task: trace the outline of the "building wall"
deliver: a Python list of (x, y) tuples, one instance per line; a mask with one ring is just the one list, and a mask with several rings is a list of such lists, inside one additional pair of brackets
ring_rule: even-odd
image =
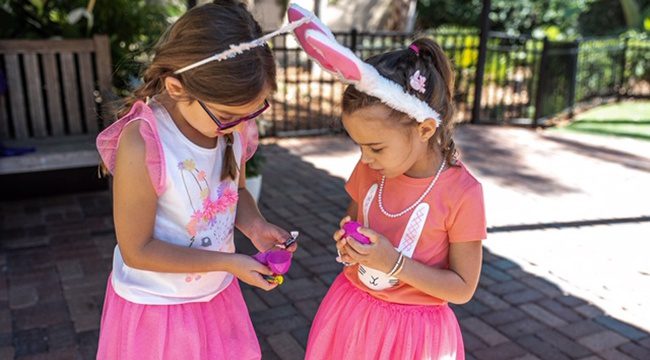
[[(292, 2), (317, 13), (323, 22), (334, 31), (348, 31), (353, 28), (362, 31), (370, 31), (385, 30), (387, 19), (391, 10), (391, 0), (292, 0)], [(268, 31), (276, 29), (286, 22), (286, 15), (283, 10), (279, 0), (248, 0), (249, 8), (264, 30)], [(198, 0), (199, 5), (212, 0)], [(400, 30), (408, 30), (407, 20), (405, 18), (405, 28)], [(319, 11), (315, 11), (315, 5), (319, 6)]]

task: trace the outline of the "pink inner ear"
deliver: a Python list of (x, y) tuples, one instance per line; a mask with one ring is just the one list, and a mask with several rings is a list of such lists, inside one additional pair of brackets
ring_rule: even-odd
[(319, 54), (319, 58), (328, 59), (320, 63), (323, 65), (327, 64), (326, 69), (339, 73), (346, 79), (352, 81), (359, 81), (361, 78), (361, 73), (355, 61), (346, 54), (335, 47), (341, 46), (333, 41), (323, 41), (315, 36), (316, 34), (311, 33), (306, 35), (306, 42), (310, 44)]
[[(293, 30), (294, 33), (304, 51), (311, 57), (317, 61), (328, 70), (333, 72), (337, 71), (328, 63), (326, 59), (321, 56), (319, 52), (310, 45), (306, 40), (306, 30), (314, 30), (327, 35), (326, 31), (320, 28), (313, 20)], [(301, 19), (306, 16), (300, 10), (290, 7), (288, 10), (288, 18), (290, 22), (293, 22)]]

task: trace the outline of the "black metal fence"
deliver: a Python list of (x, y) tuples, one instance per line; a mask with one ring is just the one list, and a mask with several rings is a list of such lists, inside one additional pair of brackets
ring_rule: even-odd
[(482, 87), (479, 117), (475, 122), (492, 123), (525, 123), (534, 115), (534, 101), (539, 79), (539, 72), (543, 42), (526, 36), (510, 36), (503, 33), (491, 32), (488, 39), (487, 50), (487, 57)]
[[(570, 110), (577, 103), (604, 96), (650, 97), (650, 40), (615, 38), (588, 39), (572, 42), (555, 42), (523, 36), (514, 36), (490, 31), (486, 49), (486, 57), (478, 118), (472, 120), (472, 106), (476, 87), (480, 37), (478, 30), (421, 32), (415, 35), (433, 37), (443, 48), (455, 66), (456, 76), (455, 98), (457, 106), (457, 120), (461, 122), (475, 121), (480, 123), (538, 125), (546, 119), (560, 112)], [(291, 35), (275, 37), (272, 46), (278, 62), (278, 90), (274, 96), (272, 108), (262, 121), (262, 134), (280, 136), (340, 132), (340, 102), (345, 86), (310, 60), (298, 46)], [(338, 40), (362, 58), (408, 46), (414, 34), (387, 32), (352, 32), (334, 33)]]
[[(585, 71), (578, 73), (578, 53), (579, 45), (575, 42), (550, 42), (544, 39), (540, 62), (538, 84), (536, 91), (535, 110), (533, 119), (537, 121), (569, 108), (575, 103), (576, 95), (577, 76), (583, 76)], [(584, 88), (580, 88), (584, 93)]]
[[(272, 41), (272, 47), (279, 65), (277, 76), (278, 86), (271, 109), (265, 116), (266, 120), (262, 129), (263, 134), (280, 136), (337, 132), (341, 131), (340, 119), (341, 107), (341, 100), (345, 85), (326, 72), (313, 62), (306, 55), (297, 45), (293, 37), (289, 35), (277, 36)], [(338, 41), (351, 49), (363, 59), (380, 53), (406, 46), (411, 34), (386, 32), (380, 33), (376, 32), (372, 33), (358, 32), (354, 30), (350, 32), (334, 33)]]

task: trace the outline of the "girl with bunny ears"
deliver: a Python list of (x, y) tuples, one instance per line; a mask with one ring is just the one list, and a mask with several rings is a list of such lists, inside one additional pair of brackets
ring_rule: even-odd
[[(465, 303), (471, 299), (478, 283), (482, 258), (482, 240), (487, 238), (482, 186), (458, 158), (451, 135), (454, 111), (452, 95), (454, 75), (449, 61), (438, 44), (428, 39), (419, 39), (407, 48), (375, 56), (363, 62), (347, 49), (338, 44), (327, 28), (317, 21), (311, 21), (293, 31), (310, 58), (351, 85), (344, 92), (342, 121), (349, 135), (361, 147), (361, 158), (345, 186), (352, 200), (340, 229), (333, 235), (339, 255), (338, 260), (346, 265), (343, 272), (336, 278), (320, 306), (310, 332), (306, 353), (306, 359), (464, 359), (463, 342), (458, 323), (448, 303)], [(354, 219), (363, 225), (357, 231), (368, 238), (366, 245), (347, 235), (348, 222)], [(289, 20), (296, 21), (312, 15), (295, 5), (289, 8)]]
[(154, 58), (144, 73), (144, 83), (133, 94), (120, 118), (97, 137), (97, 146), (105, 166), (113, 175), (114, 218), (117, 241), (103, 309), (97, 359), (260, 359), (261, 351), (237, 279), (264, 290), (270, 290), (277, 286), (264, 278), (274, 272), (252, 257), (235, 253), (233, 234), (235, 225), (262, 252), (278, 246), (295, 252), (296, 245), (287, 246), (290, 233), (264, 220), (245, 185), (245, 163), (255, 151), (257, 144), (257, 129), (253, 120), (269, 107), (266, 99), (276, 87), (274, 58), (266, 42), (269, 37), (291, 30), (291, 26), (263, 36), (260, 27), (242, 3), (232, 0), (219, 0), (189, 10), (167, 31), (156, 46)]

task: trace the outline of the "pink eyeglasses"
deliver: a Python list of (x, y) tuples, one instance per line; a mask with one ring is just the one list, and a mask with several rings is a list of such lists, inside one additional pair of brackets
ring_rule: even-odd
[(208, 108), (204, 102), (200, 100), (197, 100), (201, 106), (215, 123), (220, 130), (225, 130), (234, 127), (243, 122), (257, 118), (259, 116), (268, 109), (270, 105), (268, 101), (265, 98), (263, 107), (253, 113), (226, 123), (224, 123), (217, 118)]

